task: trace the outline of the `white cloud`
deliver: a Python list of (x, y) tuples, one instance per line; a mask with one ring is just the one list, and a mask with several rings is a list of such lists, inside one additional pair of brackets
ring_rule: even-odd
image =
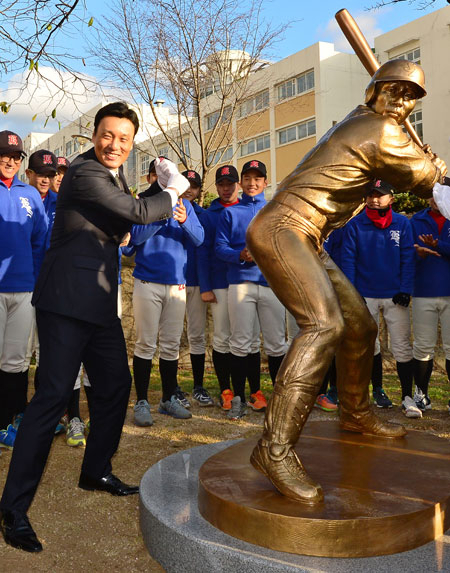
[[(2, 129), (9, 129), (24, 137), (31, 131), (41, 131), (51, 133), (58, 131), (58, 121), (63, 125), (75, 119), (80, 115), (93, 107), (103, 99), (112, 99), (103, 93), (95, 77), (80, 74), (80, 79), (76, 79), (67, 72), (61, 72), (49, 67), (43, 67), (39, 69), (40, 76), (34, 72), (26, 72), (17, 74), (10, 78), (6, 89), (0, 91), (0, 101), (5, 101), (12, 106), (9, 113), (2, 116)], [(121, 99), (121, 93), (117, 90), (110, 96)], [(52, 119), (51, 114), (56, 108), (56, 117)], [(37, 114), (35, 121), (31, 119)], [(48, 116), (47, 126), (44, 125)]]
[[(352, 15), (357, 23), (367, 41), (372, 48), (373, 46), (375, 37), (381, 34), (384, 31), (379, 27), (378, 18), (385, 15), (389, 9), (384, 8), (373, 12), (357, 12)], [(350, 52), (354, 52), (344, 35), (335, 19), (333, 17), (324, 28), (320, 28), (319, 31), (321, 38), (334, 43), (336, 51)]]

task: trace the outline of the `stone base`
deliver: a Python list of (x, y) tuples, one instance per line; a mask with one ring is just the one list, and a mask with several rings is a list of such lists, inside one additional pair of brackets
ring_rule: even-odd
[(393, 440), (364, 436), (340, 430), (338, 422), (312, 422), (307, 425), (296, 447), (297, 452), (312, 479), (323, 486), (325, 502), (311, 506), (282, 496), (268, 480), (251, 466), (249, 457), (258, 439), (245, 440), (210, 458), (202, 467), (199, 474), (199, 507), (201, 515), (224, 532), (249, 542), (283, 552), (332, 557), (364, 557), (396, 553), (414, 548), (440, 537), (450, 524), (450, 441), (418, 431), (410, 431), (405, 438)]
[[(310, 573), (314, 571), (326, 571), (332, 573), (391, 573), (395, 571), (414, 573), (441, 571), (450, 571), (450, 537), (446, 535), (417, 549), (393, 555), (357, 559), (313, 557), (280, 552), (260, 547), (232, 537), (214, 527), (201, 516), (198, 510), (198, 472), (203, 463), (212, 456), (237, 443), (230, 441), (190, 449), (177, 453), (162, 460), (150, 468), (142, 478), (140, 493), (140, 520), (143, 537), (150, 554), (169, 573), (237, 573)], [(413, 474), (417, 463), (412, 463), (407, 470), (406, 478)]]

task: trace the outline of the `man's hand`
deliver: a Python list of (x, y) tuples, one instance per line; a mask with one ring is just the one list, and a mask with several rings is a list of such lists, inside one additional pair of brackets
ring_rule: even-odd
[(400, 292), (393, 296), (392, 301), (397, 305), (404, 307), (408, 307), (410, 302), (411, 297), (409, 294)]
[(421, 234), (423, 235), (419, 235), (419, 239), (427, 246), (431, 248), (437, 248), (438, 244), (438, 239), (435, 239), (432, 234)]
[(165, 189), (168, 185), (169, 178), (173, 174), (178, 174), (178, 170), (175, 164), (171, 161), (164, 158), (160, 159), (159, 157), (155, 159), (155, 167), (156, 173), (158, 177), (158, 182), (162, 189)]
[(241, 251), (240, 255), (240, 259), (246, 262), (253, 262), (253, 259), (248, 249), (246, 248), (245, 248)]
[(213, 291), (206, 291), (202, 293), (201, 294), (201, 298), (203, 302), (208, 303), (217, 303), (217, 300), (215, 295)]
[(425, 258), (430, 255), (438, 257), (442, 256), (436, 251), (432, 249), (418, 245), (419, 244), (414, 244), (414, 246), (419, 257), (424, 258)]
[(179, 199), (174, 210), (173, 217), (175, 220), (179, 222), (179, 224), (183, 224), (186, 221), (187, 217), (187, 212), (182, 200), (183, 199)]

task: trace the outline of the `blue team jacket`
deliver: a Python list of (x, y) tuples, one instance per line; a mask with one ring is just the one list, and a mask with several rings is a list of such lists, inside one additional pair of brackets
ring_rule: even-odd
[(57, 197), (57, 193), (49, 189), (49, 190), (43, 202), (44, 209), (46, 213), (48, 221), (48, 228), (46, 245), (46, 249), (48, 249), (50, 245), (50, 239), (55, 217), (56, 205)]
[(216, 198), (211, 204), (208, 209), (204, 211), (202, 218), (202, 222), (205, 232), (205, 238), (203, 244), (197, 249), (197, 268), (200, 290), (201, 293), (206, 292), (216, 289), (221, 289), (228, 288), (229, 285), (227, 277), (227, 266), (225, 262), (218, 258), (215, 252), (215, 241), (218, 222), (222, 212), (225, 210), (234, 209), (237, 205), (225, 207), (220, 203), (220, 199)]
[(10, 189), (0, 180), (0, 292), (30, 292), (34, 289), (35, 281), (39, 272), (45, 251), (48, 223), (40, 194), (35, 188), (21, 181), (15, 175)]
[(416, 267), (413, 296), (418, 297), (437, 297), (450, 296), (450, 221), (446, 220), (443, 226), (441, 233), (438, 232), (438, 225), (429, 214), (430, 209), (428, 208), (417, 213), (412, 217), (411, 222), (413, 233), (415, 243), (424, 246), (419, 239), (419, 235), (426, 234), (432, 234), (434, 238), (439, 238), (437, 249), (442, 257), (428, 256), (424, 259), (416, 256)]
[(344, 227), (333, 230), (323, 244), (324, 248), (339, 268), (341, 268), (341, 254), (342, 242), (344, 231)]
[(341, 253), (341, 268), (346, 275), (363, 297), (376, 298), (391, 298), (396, 294), (400, 292), (412, 294), (413, 290), (415, 262), (415, 250), (413, 246), (413, 240), (411, 224), (405, 216), (392, 212), (392, 222), (390, 226), (384, 229), (377, 228), (364, 211), (346, 223), (344, 230)]
[(183, 203), (186, 209), (187, 215), (186, 221), (181, 225), (172, 218), (145, 225), (136, 225), (132, 226), (130, 246), (136, 246), (135, 269), (132, 276), (142, 280), (162, 284), (186, 284), (187, 251), (186, 247), (189, 241), (196, 246), (200, 245), (204, 238), (204, 231), (189, 201), (183, 199)]
[[(197, 267), (197, 254), (200, 247), (196, 247), (191, 241), (188, 241), (186, 246), (187, 250), (187, 257), (186, 280), (186, 286), (193, 286), (191, 287), (199, 286), (199, 281)], [(202, 223), (205, 210), (195, 202), (192, 202), (191, 205), (201, 225)]]
[(232, 208), (224, 210), (219, 219), (216, 236), (215, 249), (217, 257), (227, 263), (227, 277), (229, 284), (239, 284), (246, 281), (254, 282), (266, 286), (268, 284), (255, 262), (248, 263), (240, 260), (240, 254), (246, 245), (246, 231), (251, 221), (256, 214), (266, 203), (263, 192), (254, 197), (250, 197), (244, 194), (243, 195), (240, 203)]

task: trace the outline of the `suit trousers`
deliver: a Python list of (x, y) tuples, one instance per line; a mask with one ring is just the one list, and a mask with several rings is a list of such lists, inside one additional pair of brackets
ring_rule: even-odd
[(18, 430), (8, 475), (0, 505), (0, 509), (26, 512), (31, 504), (45, 466), (54, 435), (54, 430), (68, 403), (82, 362), (87, 370), (92, 388), (89, 399), (90, 425), (82, 467), (83, 472), (96, 480), (111, 472), (111, 459), (118, 447), (127, 408), (131, 384), (125, 342), (120, 320), (117, 318), (106, 327), (57, 314), (37, 309), (36, 315), (40, 344), (40, 384), (26, 411)]

